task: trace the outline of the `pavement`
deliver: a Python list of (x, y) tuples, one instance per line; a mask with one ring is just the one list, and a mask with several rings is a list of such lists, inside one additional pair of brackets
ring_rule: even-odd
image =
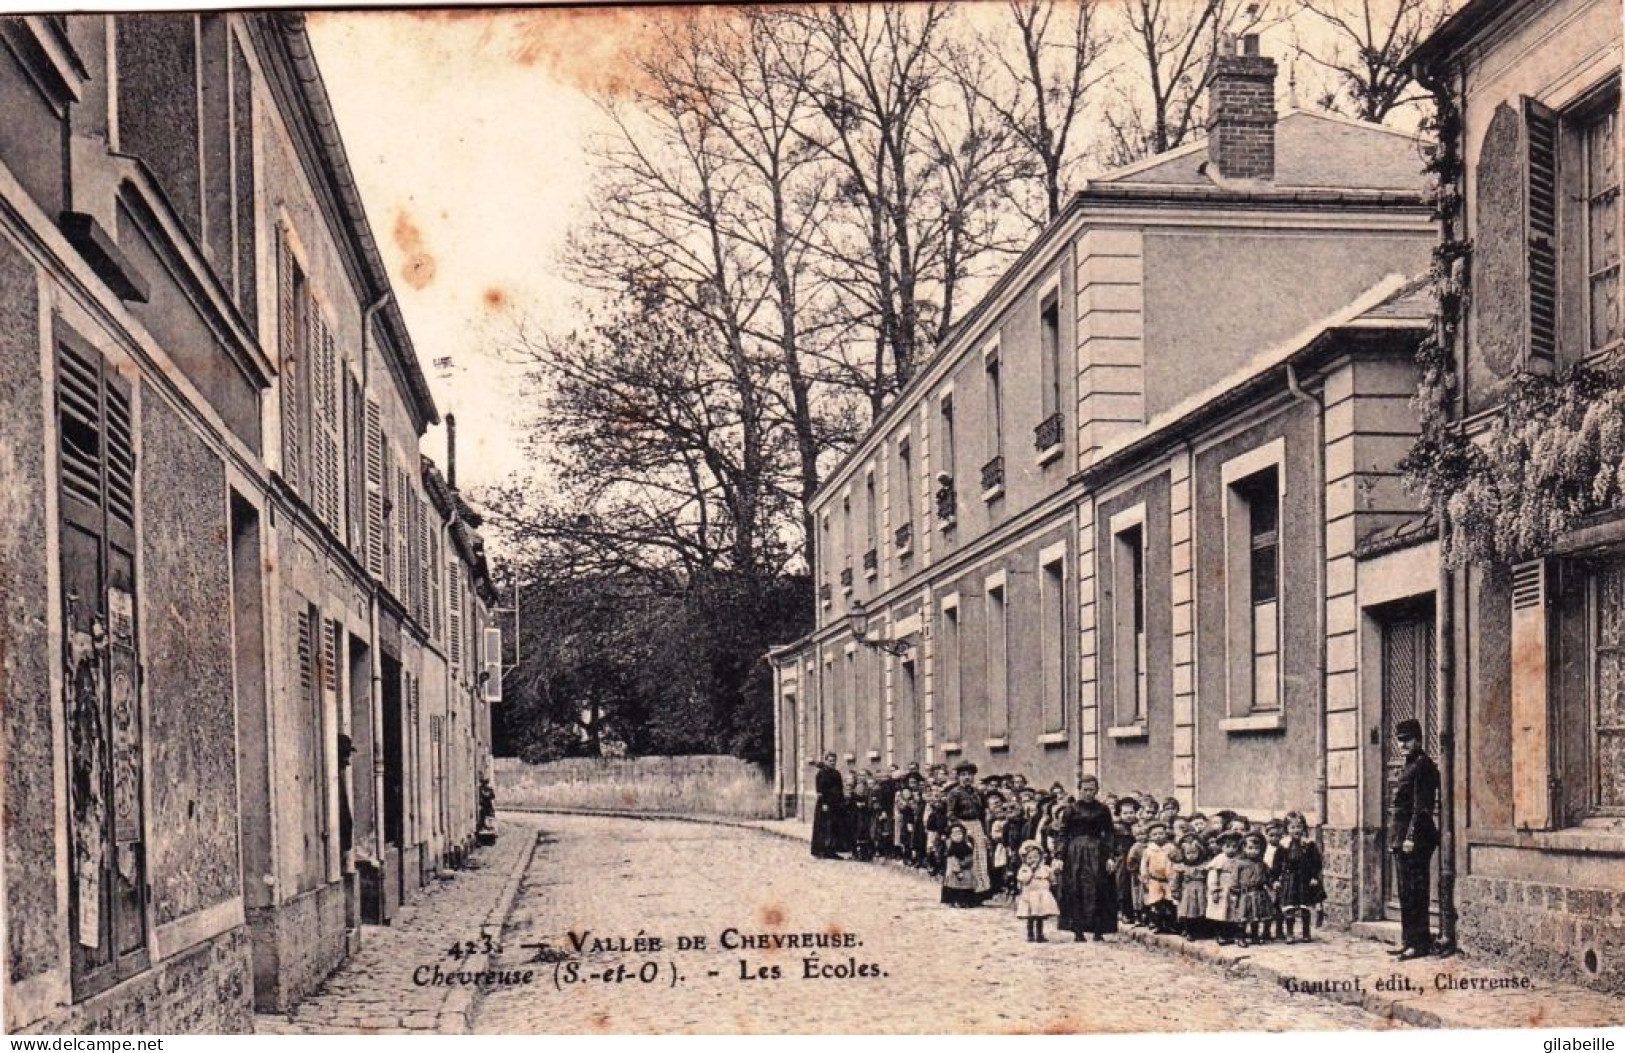
[[(1400, 962), (1389, 953), (1392, 945), (1336, 929), (1320, 929), (1309, 944), (1220, 945), (1210, 940), (1188, 941), (1177, 935), (1161, 935), (1139, 928), (1127, 930), (1124, 935), (1147, 948), (1206, 964), (1231, 976), (1248, 976), (1276, 984), (1290, 991), (1360, 1008), (1381, 1017), (1421, 1027), (1450, 1028), (1618, 1027), (1625, 1024), (1625, 1000), (1593, 989), (1544, 980), (1472, 952)], [(810, 843), (811, 824), (792, 819), (749, 824), (779, 837)]]
[[(499, 842), (404, 906), (391, 926), (365, 928), (361, 950), (291, 1014), (256, 1017), (258, 1033), (1027, 1033), (1084, 1033), (1318, 1029), (1595, 1027), (1625, 1024), (1625, 1004), (1598, 991), (1547, 982), (1476, 956), (1396, 962), (1385, 944), (1337, 930), (1320, 930), (1311, 944), (1240, 947), (1128, 929), (1102, 943), (1077, 944), (1052, 931), (1049, 944), (1029, 944), (1008, 906), (955, 911), (939, 904), (936, 884), (920, 872), (890, 864), (811, 860), (806, 849), (811, 829), (800, 821), (695, 820), (503, 812)], [(438, 965), (447, 972), (505, 975), (507, 984), (419, 985), (420, 970)], [(452, 959), (453, 941), (476, 943), (473, 957)], [(795, 948), (791, 936), (819, 945)]]
[(941, 906), (936, 888), (898, 867), (810, 859), (805, 844), (790, 836), (767, 837), (754, 825), (636, 820), (612, 816), (543, 816), (544, 832), (503, 934), (498, 969), (535, 971), (535, 982), (495, 988), (487, 995), (475, 1020), (477, 1033), (517, 1034), (692, 1033), (1125, 1033), (1243, 1029), (1253, 1031), (1382, 1029), (1405, 1026), (1352, 1007), (1292, 994), (1252, 977), (1231, 977), (1193, 960), (1151, 952), (1124, 938), (1105, 943), (1025, 942), (1023, 924), (1008, 907), (955, 910)]
[[(256, 1014), (255, 1034), (468, 1034), (484, 987), (460, 984), (451, 986), (415, 983), (419, 968), (440, 966), (443, 972), (485, 972), (491, 956), (480, 937), (499, 934), (537, 844), (537, 822), (533, 817), (502, 816), (496, 845), (477, 849), (464, 869), (446, 872), (399, 910), (389, 926), (362, 926), (361, 948), (316, 991), (287, 1014)], [(473, 943), (472, 955), (453, 959), (447, 954), (453, 942)]]

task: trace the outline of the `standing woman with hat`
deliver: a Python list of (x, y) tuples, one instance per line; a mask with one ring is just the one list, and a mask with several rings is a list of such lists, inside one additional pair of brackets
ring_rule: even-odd
[(1100, 942), (1104, 933), (1117, 932), (1117, 897), (1110, 865), (1113, 846), (1114, 828), (1111, 814), (1097, 798), (1099, 783), (1095, 776), (1086, 776), (1080, 781), (1076, 801), (1062, 809), (1056, 830), (1057, 856), (1061, 863), (1059, 878), (1060, 928), (1074, 933), (1075, 940), (1083, 941), (1087, 933)]
[(948, 823), (962, 823), (972, 850), (972, 863), (975, 893), (979, 901), (987, 896), (992, 888), (988, 841), (985, 824), (985, 808), (983, 800), (975, 786), (976, 765), (968, 760), (960, 762), (954, 769), (957, 782), (947, 793), (945, 803)]

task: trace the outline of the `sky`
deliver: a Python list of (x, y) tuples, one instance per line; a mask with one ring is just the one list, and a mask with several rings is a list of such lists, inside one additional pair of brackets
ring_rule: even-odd
[[(626, 89), (632, 54), (653, 41), (682, 9), (654, 7), (314, 11), (307, 16), (309, 31), (356, 177), (400, 304), (441, 413), (458, 416), (458, 480), (466, 490), (500, 482), (525, 465), (523, 373), (503, 352), (519, 323), (561, 334), (577, 325), (580, 291), (563, 275), (559, 260), (572, 224), (586, 213), (591, 173), (588, 154), (591, 138), (610, 129), (596, 99)], [(1265, 35), (1265, 52), (1284, 58), (1291, 43), (1283, 32)], [(424, 440), (427, 453), (444, 463), (445, 438), (438, 427)], [(978, 5), (990, 15), (1000, 15), (999, 5)]]
[[(601, 86), (602, 72), (620, 65), (616, 49), (635, 38), (647, 16), (626, 19), (629, 12), (372, 12), (312, 12), (307, 22), (364, 202), (415, 346), (441, 412), (458, 416), (458, 481), (466, 488), (497, 482), (524, 464), (519, 441), (524, 402), (514, 397), (523, 374), (501, 354), (519, 318), (562, 332), (573, 326), (577, 290), (558, 273), (557, 258), (588, 194), (587, 142), (602, 117), (585, 90)], [(425, 450), (443, 463), (445, 439), (438, 428), (425, 441)]]

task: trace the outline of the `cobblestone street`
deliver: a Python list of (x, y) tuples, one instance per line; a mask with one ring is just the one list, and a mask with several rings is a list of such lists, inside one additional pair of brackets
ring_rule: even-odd
[[(570, 961), (534, 964), (536, 983), (492, 990), (476, 1014), (476, 1030), (483, 1033), (704, 1032), (1096, 1032), (1388, 1028), (1395, 1024), (1354, 1007), (1330, 1004), (1253, 979), (1227, 978), (1213, 967), (1158, 953), (1129, 942), (1028, 944), (1010, 909), (953, 910), (939, 905), (935, 886), (892, 867), (811, 860), (803, 844), (742, 829), (694, 823), (533, 815), (542, 837), (504, 933), (500, 967), (511, 969), (533, 961), (539, 952), (519, 946), (541, 942), (566, 953), (587, 930), (575, 984), (565, 984)], [(875, 978), (805, 979), (805, 950), (729, 951), (716, 944), (730, 927), (745, 933), (850, 933), (862, 942), (855, 948), (817, 952), (821, 964), (874, 963), (883, 974)], [(666, 944), (658, 954), (634, 954), (630, 945), (638, 935), (660, 937)], [(677, 951), (670, 945), (680, 936), (705, 936), (706, 951)], [(592, 940), (624, 938), (629, 950), (592, 952)], [(658, 961), (659, 977), (648, 984), (635, 979), (639, 965)], [(777, 966), (780, 979), (741, 979), (742, 968), (754, 975)]]

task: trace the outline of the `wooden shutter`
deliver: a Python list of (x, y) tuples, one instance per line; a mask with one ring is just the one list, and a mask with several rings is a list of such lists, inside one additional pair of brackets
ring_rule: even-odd
[(333, 334), (324, 321), (318, 320), (316, 327), (320, 350), (321, 424), (320, 442), (323, 450), (323, 468), (320, 484), (322, 517), (336, 533), (343, 527), (340, 426), (339, 364)]
[(484, 633), (484, 671), (486, 675), (483, 686), (483, 699), (488, 703), (500, 703), (502, 696), (502, 636), (500, 628), (485, 628)]
[(1558, 120), (1555, 111), (1533, 99), (1524, 96), (1522, 103), (1525, 134), (1525, 216), (1527, 259), (1527, 351), (1531, 359), (1550, 362), (1556, 357), (1557, 291), (1557, 146)]
[(282, 476), (297, 492), (302, 486), (304, 456), (300, 424), (302, 417), (301, 387), (306, 365), (300, 360), (298, 311), (295, 274), (297, 266), (285, 234), (279, 232), (278, 303), (278, 338), (280, 365), (280, 385), (283, 452)]
[(366, 541), (366, 557), (368, 569), (374, 578), (380, 580), (384, 577), (383, 512), (383, 492), (384, 476), (383, 443), (379, 403), (371, 398), (366, 398), (364, 412), (364, 453)]
[(462, 661), (463, 639), (462, 601), (463, 587), (460, 565), (455, 558), (450, 561), (449, 572), (449, 642), (448, 647), (451, 663), (455, 676), (460, 669)]
[(1513, 801), (1514, 824), (1520, 829), (1545, 829), (1551, 826), (1549, 684), (1548, 564), (1542, 560), (1517, 565), (1512, 571), (1511, 622), (1512, 651), (1511, 694)]

